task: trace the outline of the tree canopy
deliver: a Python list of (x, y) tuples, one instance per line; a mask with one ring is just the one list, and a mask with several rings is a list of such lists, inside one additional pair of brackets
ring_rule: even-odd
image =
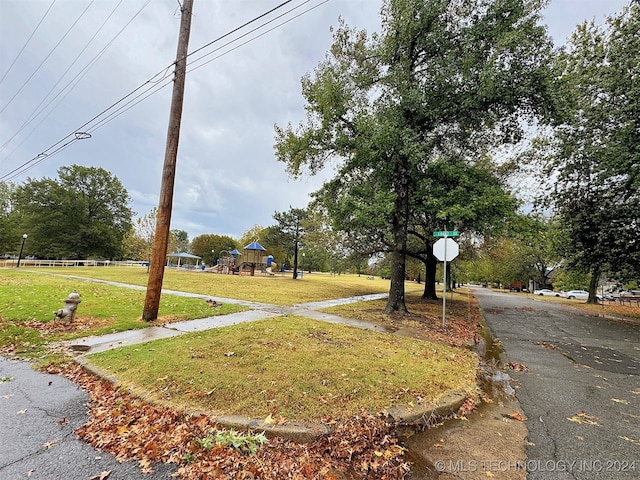
[(275, 229), (280, 233), (281, 241), (287, 245), (287, 252), (293, 256), (293, 279), (297, 279), (298, 273), (298, 254), (301, 243), (305, 234), (305, 223), (309, 215), (307, 209), (294, 208), (290, 208), (290, 210), (285, 212), (275, 212), (273, 216), (277, 223)]
[(605, 27), (598, 27), (592, 21), (578, 26), (565, 49), (561, 51), (555, 64), (565, 102), (561, 124), (554, 129), (549, 149), (541, 153), (547, 165), (547, 173), (553, 178), (554, 186), (550, 199), (570, 241), (565, 247), (568, 266), (591, 275), (590, 296), (589, 301), (595, 302), (595, 291), (600, 273), (606, 272), (624, 282), (640, 276), (640, 155), (640, 62), (640, 5), (631, 4), (619, 14), (609, 18)]
[(532, 0), (462, 0), (454, 2), (439, 0), (386, 0), (381, 10), (382, 32), (370, 36), (341, 22), (334, 34), (334, 42), (326, 56), (313, 73), (302, 78), (302, 92), (306, 100), (307, 121), (296, 126), (276, 127), (276, 154), (294, 177), (307, 172), (315, 173), (331, 161), (338, 163), (337, 176), (325, 186), (342, 205), (343, 223), (373, 222), (379, 233), (372, 243), (390, 245), (385, 249), (391, 256), (391, 284), (386, 311), (406, 311), (404, 300), (405, 263), (410, 222), (416, 195), (424, 195), (420, 188), (428, 166), (442, 156), (456, 157), (460, 150), (472, 153), (499, 143), (516, 140), (522, 135), (522, 119), (547, 112), (549, 77), (547, 66), (552, 45), (543, 27), (538, 26), (540, 2)]
[(121, 259), (124, 251), (123, 239), (132, 227), (132, 212), (129, 207), (130, 199), (129, 195), (119, 179), (104, 169), (100, 168), (73, 165), (58, 169), (58, 180), (46, 178), (39, 180), (30, 179), (16, 188), (13, 207), (15, 216), (19, 223), (19, 229), (29, 234), (28, 253), (43, 258), (88, 258)]

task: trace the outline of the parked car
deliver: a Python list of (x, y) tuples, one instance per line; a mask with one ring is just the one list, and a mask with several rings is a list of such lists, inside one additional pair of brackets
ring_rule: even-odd
[(549, 289), (542, 289), (538, 290), (534, 290), (534, 295), (547, 296), (553, 296), (558, 297), (561, 295), (557, 292), (555, 292)]
[(581, 290), (571, 290), (564, 293), (563, 296), (568, 299), (572, 299), (587, 300), (589, 295), (587, 291)]

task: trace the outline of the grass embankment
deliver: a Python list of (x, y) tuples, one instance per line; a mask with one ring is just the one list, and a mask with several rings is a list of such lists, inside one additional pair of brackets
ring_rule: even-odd
[[(383, 417), (365, 413), (403, 404), (411, 407), (434, 400), (450, 389), (474, 392), (477, 357), (459, 345), (471, 340), (477, 328), (477, 308), (468, 299), (455, 296), (448, 304), (448, 328), (439, 328), (439, 302), (420, 302), (420, 285), (407, 284), (407, 302), (416, 315), (408, 317), (380, 315), (384, 302), (364, 302), (346, 307), (343, 314), (385, 324), (387, 329), (404, 335), (383, 334), (294, 316), (283, 316), (127, 347), (89, 356), (90, 361), (115, 374), (125, 383), (168, 406), (151, 405), (125, 390), (98, 380), (75, 366), (50, 365), (49, 371), (63, 371), (92, 395), (90, 420), (77, 432), (87, 441), (123, 460), (138, 460), (143, 471), (151, 472), (150, 462), (175, 462), (181, 478), (280, 478), (401, 478), (409, 469), (393, 428)], [(6, 303), (0, 312), (0, 353), (52, 362), (47, 347), (57, 340), (147, 326), (140, 319), (144, 292), (39, 273), (45, 271), (146, 285), (146, 270), (105, 267), (0, 271), (0, 295)], [(164, 288), (215, 296), (284, 305), (389, 291), (389, 281), (352, 276), (307, 275), (295, 282), (289, 277), (240, 277), (168, 270), (165, 275)], [(257, 417), (271, 416), (276, 421), (292, 419), (320, 419), (331, 422), (333, 433), (305, 446), (273, 438), (254, 455), (246, 455), (220, 444), (204, 449), (202, 441), (217, 432), (225, 434), (210, 416), (184, 414), (184, 407), (219, 413), (234, 413)], [(204, 300), (162, 295), (160, 310), (162, 321), (203, 317), (238, 309), (230, 304), (212, 310)], [(75, 288), (83, 295), (74, 324), (65, 327), (53, 319), (52, 312), (62, 306), (62, 300)]]

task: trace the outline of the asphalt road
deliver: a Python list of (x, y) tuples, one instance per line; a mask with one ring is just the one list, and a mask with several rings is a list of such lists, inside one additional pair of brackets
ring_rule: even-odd
[(33, 480), (86, 480), (99, 477), (102, 472), (111, 472), (107, 478), (111, 480), (168, 479), (176, 467), (165, 465), (155, 465), (155, 474), (143, 474), (136, 463), (118, 463), (113, 456), (97, 450), (75, 436), (74, 430), (86, 422), (88, 417), (86, 404), (89, 399), (88, 395), (63, 376), (45, 374), (35, 371), (29, 363), (12, 361), (0, 357), (0, 480), (28, 479)]
[(474, 291), (495, 342), (499, 341), (504, 352), (501, 356), (502, 362), (522, 364), (527, 368), (522, 372), (510, 371), (519, 401), (527, 419), (528, 435), (526, 449), (527, 480), (578, 480), (597, 479), (627, 480), (640, 479), (640, 325), (627, 324), (585, 314), (576, 309), (530, 296), (502, 293), (479, 288)]

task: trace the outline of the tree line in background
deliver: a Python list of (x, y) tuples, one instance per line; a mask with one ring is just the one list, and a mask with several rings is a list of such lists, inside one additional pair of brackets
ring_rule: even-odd
[[(253, 227), (239, 239), (211, 233), (190, 240), (186, 231), (172, 230), (169, 250), (193, 253), (211, 265), (224, 253), (257, 240), (297, 277), (298, 269), (375, 274), (392, 279), (386, 312), (404, 311), (404, 280), (424, 279), (424, 299), (435, 299), (438, 263), (433, 253), (433, 230), (461, 230), (461, 258), (452, 264), (451, 280), (507, 284), (533, 281), (539, 287), (553, 284), (564, 289), (589, 287), (591, 301), (595, 301), (595, 287), (604, 276), (626, 284), (640, 278), (640, 153), (640, 68), (636, 60), (640, 54), (640, 6), (632, 3), (600, 28), (589, 22), (577, 27), (567, 46), (555, 51), (540, 21), (540, 3), (534, 0), (466, 0), (458, 2), (431, 0), (387, 0), (382, 5), (382, 32), (370, 35), (341, 23), (327, 57), (301, 82), (308, 114), (305, 124), (276, 128), (276, 154), (292, 175), (314, 174), (331, 162), (337, 173), (314, 194), (308, 207), (274, 213), (274, 226)], [(0, 184), (0, 252), (16, 253), (24, 231), (30, 234), (25, 254), (49, 258), (149, 259), (155, 226), (155, 211), (134, 220), (129, 197), (121, 182), (104, 169), (75, 166), (60, 168), (58, 179), (29, 180), (22, 185)], [(532, 187), (532, 181), (541, 192), (531, 213), (524, 214), (518, 196)], [(510, 148), (533, 130), (541, 133), (531, 142)]]

